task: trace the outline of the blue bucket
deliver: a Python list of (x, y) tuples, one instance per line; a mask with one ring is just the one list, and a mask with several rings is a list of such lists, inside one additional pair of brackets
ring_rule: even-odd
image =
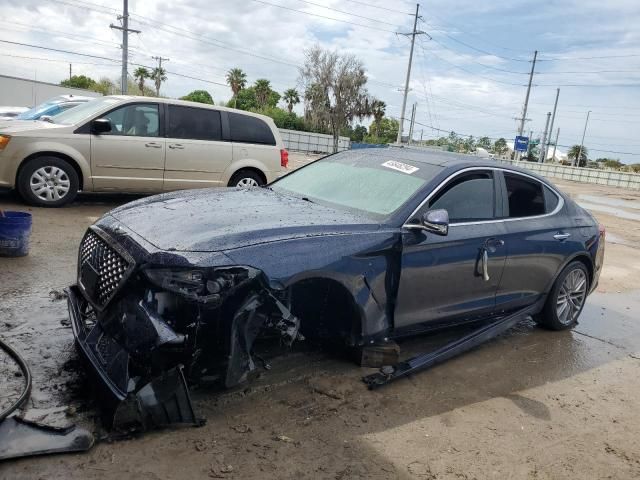
[(4, 211), (4, 216), (0, 214), (0, 256), (16, 257), (21, 256), (26, 256), (29, 251), (29, 245), (32, 226), (32, 215), (26, 212)]

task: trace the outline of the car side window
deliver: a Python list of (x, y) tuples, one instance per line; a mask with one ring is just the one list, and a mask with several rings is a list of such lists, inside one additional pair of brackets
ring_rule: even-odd
[(169, 123), (167, 136), (170, 138), (202, 140), (218, 140), (222, 140), (221, 119), (220, 112), (216, 110), (173, 105), (169, 105)]
[(542, 184), (536, 180), (530, 179), (521, 175), (506, 173), (505, 171), (504, 175), (508, 198), (508, 217), (512, 218), (527, 217), (545, 214), (545, 199)]
[(270, 127), (262, 119), (251, 116), (229, 112), (228, 114), (231, 140), (234, 142), (270, 145), (276, 145), (275, 139)]
[(559, 202), (559, 198), (557, 194), (552, 191), (551, 189), (544, 185), (543, 190), (544, 188), (545, 211), (547, 213), (553, 212), (556, 208)]
[(157, 104), (131, 104), (114, 110), (100, 117), (110, 120), (112, 129), (105, 135), (139, 136), (140, 137), (155, 137), (159, 136), (159, 108)]
[(458, 176), (437, 193), (429, 202), (428, 210), (443, 209), (448, 211), (450, 223), (489, 220), (495, 218), (495, 194), (493, 176), (492, 172), (473, 172)]

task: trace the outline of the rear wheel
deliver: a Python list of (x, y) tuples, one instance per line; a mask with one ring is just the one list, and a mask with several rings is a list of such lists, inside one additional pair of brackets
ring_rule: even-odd
[(264, 179), (256, 172), (251, 170), (240, 170), (234, 174), (229, 182), (228, 186), (233, 187), (239, 187), (243, 188), (256, 187), (264, 185), (265, 183)]
[(47, 156), (33, 159), (21, 168), (17, 181), (17, 187), (20, 194), (27, 203), (38, 206), (49, 207), (58, 207), (70, 202), (76, 197), (79, 186), (79, 180), (77, 172), (68, 162), (60, 158)]
[(589, 278), (587, 269), (583, 263), (579, 261), (574, 261), (567, 266), (560, 274), (550, 292), (543, 310), (538, 316), (537, 320), (539, 324), (547, 328), (555, 330), (562, 330), (571, 328), (577, 324), (577, 320), (584, 306), (588, 291), (589, 285)]

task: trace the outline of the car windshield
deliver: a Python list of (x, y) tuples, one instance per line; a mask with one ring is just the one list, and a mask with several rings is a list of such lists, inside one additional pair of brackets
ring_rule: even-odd
[(57, 104), (54, 103), (47, 102), (36, 106), (18, 115), (15, 119), (22, 120), (35, 120), (39, 119), (42, 115), (46, 115), (49, 110)]
[(57, 115), (52, 119), (54, 123), (59, 124), (71, 125), (76, 124), (89, 118), (98, 112), (109, 106), (117, 103), (121, 100), (117, 98), (109, 97), (100, 97), (79, 105)]
[(441, 167), (419, 162), (412, 162), (408, 160), (394, 160), (392, 155), (387, 156), (373, 155), (344, 155), (338, 154), (318, 161), (296, 171), (271, 184), (271, 188), (277, 192), (292, 194), (310, 201), (346, 210), (353, 210), (379, 219), (387, 217), (395, 212), (421, 188), (440, 171)]

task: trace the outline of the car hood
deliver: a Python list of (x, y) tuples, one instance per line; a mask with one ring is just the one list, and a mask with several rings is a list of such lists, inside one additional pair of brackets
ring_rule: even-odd
[(263, 243), (323, 235), (335, 235), (378, 230), (381, 226), (370, 218), (312, 203), (296, 197), (277, 193), (266, 188), (247, 189), (218, 188), (193, 190), (160, 195), (136, 201), (113, 210), (108, 214), (124, 226), (160, 250), (192, 252), (210, 252), (228, 250)]
[(70, 125), (64, 125), (38, 120), (17, 120), (13, 119), (13, 120), (0, 121), (0, 133), (11, 134), (20, 133), (30, 131), (34, 131), (68, 127)]

